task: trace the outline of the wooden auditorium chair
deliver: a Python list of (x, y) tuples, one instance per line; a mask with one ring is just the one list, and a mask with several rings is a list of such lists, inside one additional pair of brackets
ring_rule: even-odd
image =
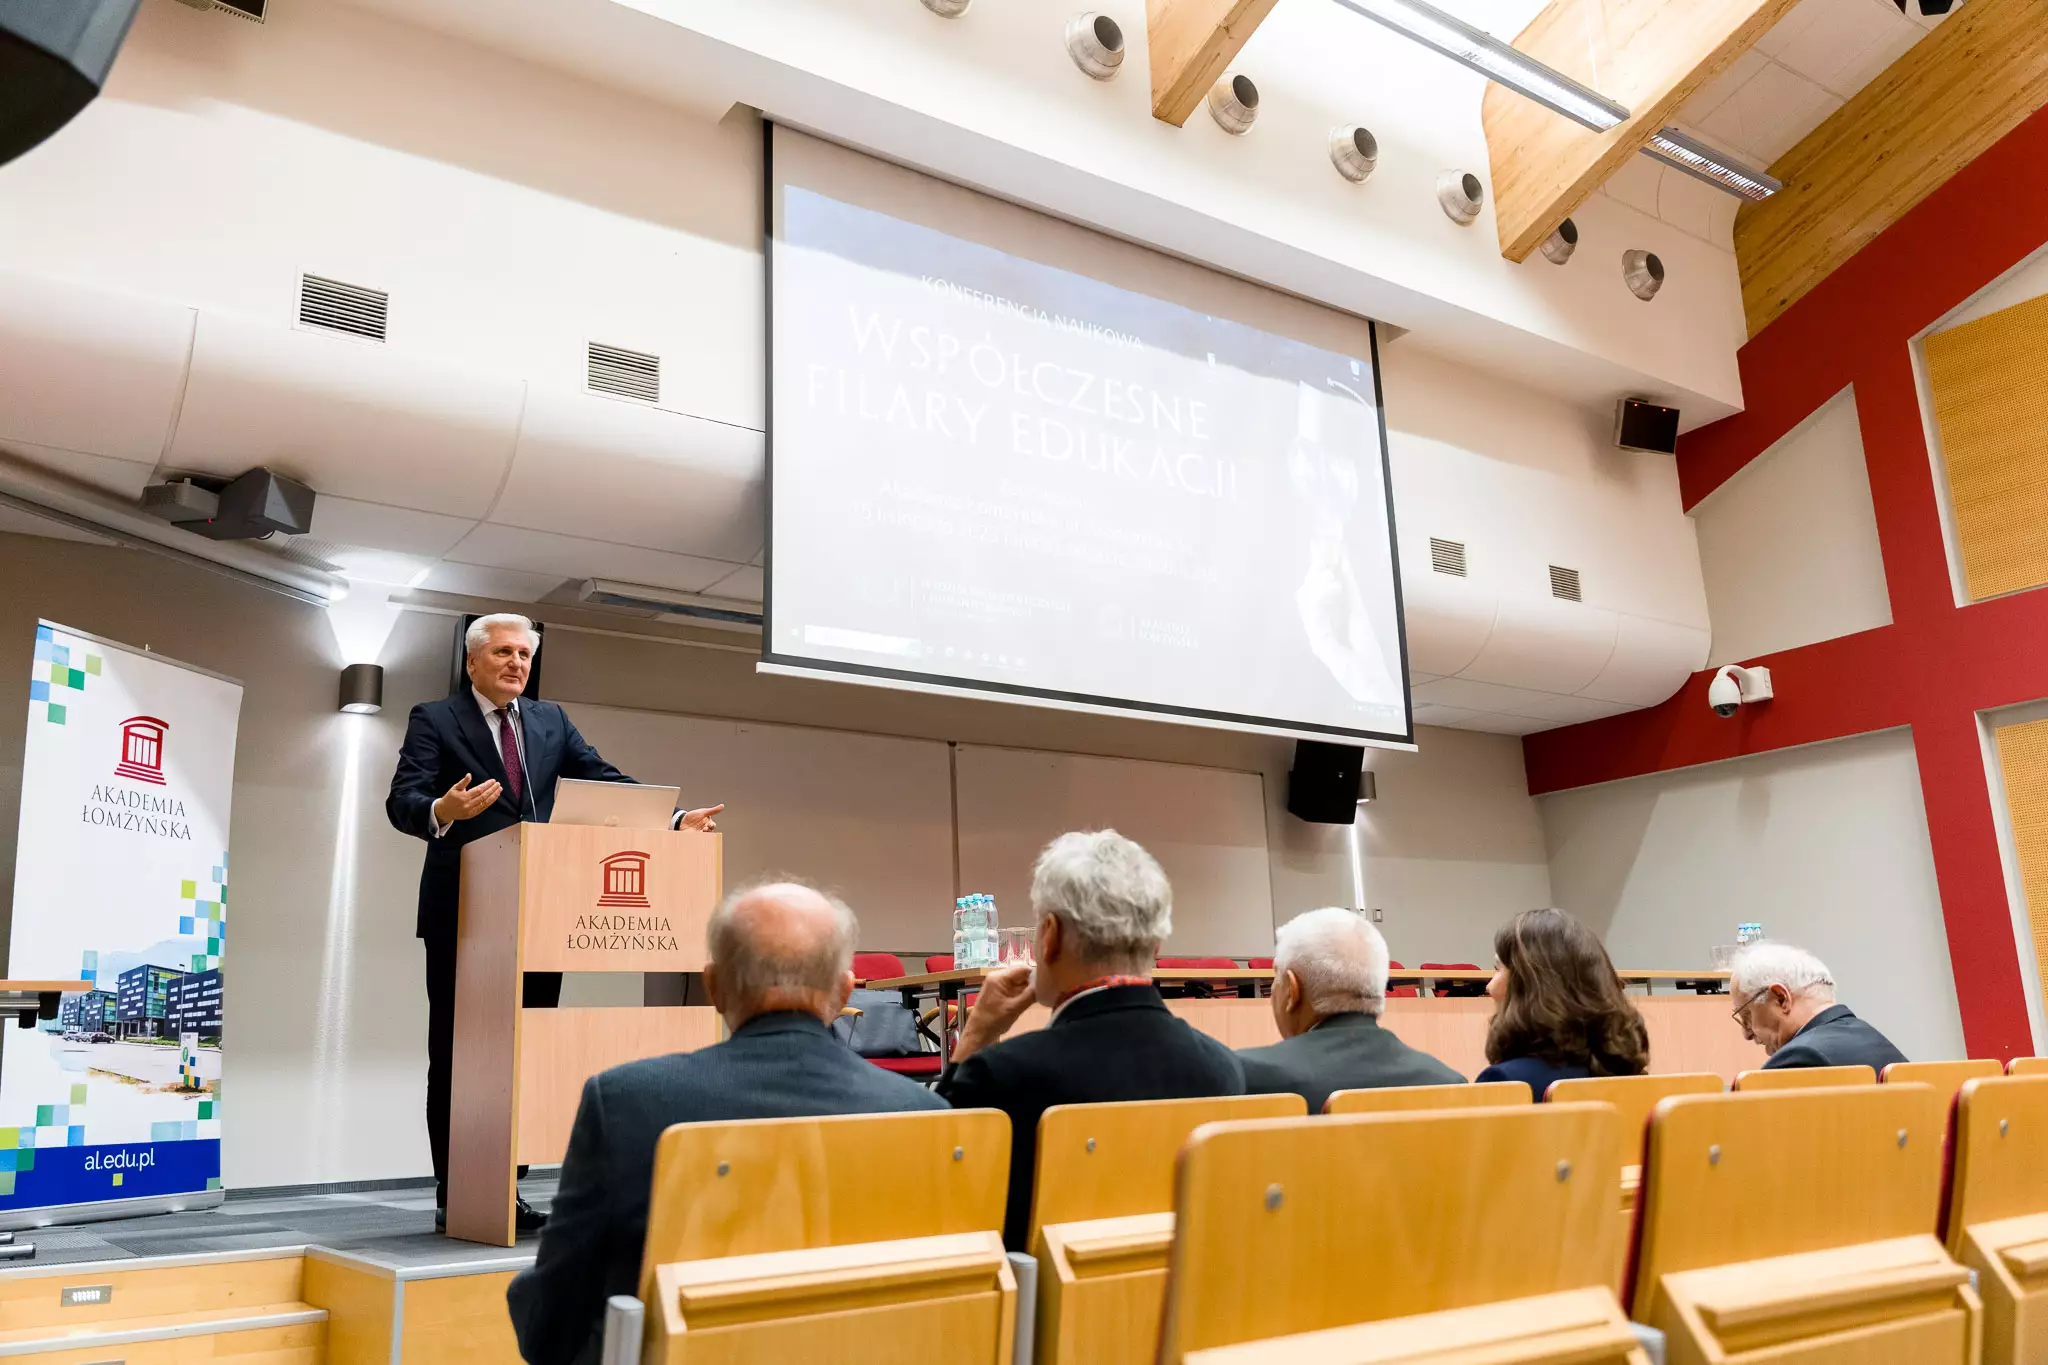
[(1028, 1246), (1039, 1262), (1036, 1356), (1041, 1365), (1150, 1365), (1155, 1350), (1172, 1232), (1175, 1162), (1190, 1133), (1203, 1123), (1235, 1119), (1303, 1117), (1307, 1110), (1300, 1095), (1284, 1094), (1054, 1106), (1040, 1120)]
[(2048, 1074), (2048, 1057), (2015, 1057), (2007, 1064), (2007, 1074), (2011, 1076), (2031, 1076)]
[(675, 1125), (664, 1132), (657, 1150), (641, 1279), (645, 1321), (644, 1365), (773, 1365), (804, 1359), (886, 1365), (920, 1357), (1010, 1365), (1014, 1349), (1017, 1284), (1002, 1241), (1010, 1145), (1009, 1119), (999, 1111), (965, 1110)]
[(1526, 1105), (1532, 1102), (1531, 1086), (1521, 1081), (1347, 1089), (1333, 1092), (1327, 1097), (1323, 1112), (1330, 1115), (1339, 1115)]
[(1879, 1075), (1880, 1083), (1925, 1083), (1941, 1097), (1945, 1105), (1954, 1099), (1966, 1082), (1972, 1079), (2002, 1077), (2005, 1073), (2005, 1067), (1994, 1059), (1977, 1060), (1902, 1062), (1888, 1064)]
[(1867, 1065), (1744, 1070), (1736, 1075), (1732, 1090), (1739, 1092), (1775, 1091), (1795, 1089), (1866, 1086), (1878, 1083), (1875, 1069)]
[(1642, 1365), (1646, 1358), (1608, 1282), (1617, 1230), (1611, 1211), (1621, 1146), (1620, 1122), (1610, 1106), (1562, 1104), (1228, 1123), (1199, 1128), (1182, 1155), (1159, 1365), (1595, 1365)]
[(1621, 1120), (1623, 1148), (1620, 1182), (1620, 1238), (1612, 1281), (1618, 1292), (1624, 1283), (1631, 1240), (1648, 1122), (1657, 1104), (1667, 1098), (1690, 1094), (1722, 1094), (1725, 1087), (1721, 1076), (1711, 1073), (1678, 1073), (1674, 1074), (1566, 1079), (1555, 1081), (1545, 1090), (1547, 1102), (1599, 1102), (1614, 1105)]
[(1920, 1084), (1677, 1097), (1660, 1103), (1651, 1121), (1631, 1289), (1633, 1317), (1666, 1333), (1669, 1365), (1739, 1361), (1755, 1365), (1975, 1365), (1983, 1315), (1967, 1269), (1950, 1257), (1935, 1234), (1942, 1177), (1945, 1107), (1936, 1092)]
[(2048, 1360), (2048, 1074), (1972, 1081), (1965, 1083), (1957, 1100), (1951, 1148), (1952, 1171), (1944, 1239), (1950, 1255), (1977, 1273), (1984, 1314), (1984, 1365), (2021, 1365)]

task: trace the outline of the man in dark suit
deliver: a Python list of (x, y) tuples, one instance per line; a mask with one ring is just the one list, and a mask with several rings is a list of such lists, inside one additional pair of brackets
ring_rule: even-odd
[(1737, 1003), (1733, 1014), (1748, 1039), (1763, 1045), (1768, 1055), (1764, 1069), (1867, 1065), (1881, 1074), (1885, 1066), (1908, 1059), (1876, 1029), (1834, 1001), (1834, 982), (1828, 968), (1813, 954), (1786, 944), (1763, 942), (1742, 949), (1730, 966), (1730, 990)]
[(1308, 911), (1290, 920), (1276, 935), (1272, 1009), (1283, 1042), (1238, 1052), (1249, 1093), (1298, 1093), (1313, 1113), (1320, 1113), (1331, 1092), (1343, 1089), (1464, 1083), (1465, 1077), (1434, 1057), (1414, 1049), (1377, 1023), (1384, 1004), (1390, 957), (1383, 937), (1361, 913), (1337, 907)]
[(704, 1050), (629, 1063), (592, 1077), (583, 1088), (549, 1221), (532, 1267), (515, 1277), (507, 1297), (522, 1356), (533, 1365), (579, 1365), (596, 1360), (606, 1298), (637, 1294), (657, 1142), (668, 1125), (687, 1122), (944, 1109), (945, 1102), (915, 1083), (882, 1070), (857, 1056), (828, 1030), (853, 989), (852, 956), (859, 929), (846, 904), (807, 886), (778, 882), (730, 894), (709, 921), (705, 988), (731, 1033), (729, 1039)]
[[(478, 617), (465, 634), (467, 687), (457, 695), (413, 706), (385, 806), (395, 829), (428, 841), (418, 900), (416, 933), (425, 943), (429, 1019), (426, 1117), (437, 1192), (437, 1227), (443, 1223), (446, 1199), (461, 847), (521, 821), (545, 822), (551, 817), (557, 778), (632, 782), (591, 748), (556, 703), (522, 699), (539, 639), (529, 618), (508, 613)], [(546, 1009), (559, 1003), (560, 973), (534, 973), (523, 982), (524, 1005)], [(679, 814), (677, 826), (710, 831), (722, 806)], [(524, 1231), (540, 1227), (546, 1217), (520, 1199), (517, 1225)]]
[[(1012, 1119), (1012, 1144), (1004, 1239), (1011, 1250), (1026, 1251), (1038, 1121), (1045, 1109), (1064, 1104), (1244, 1094), (1244, 1075), (1234, 1053), (1171, 1015), (1150, 979), (1158, 951), (1171, 931), (1171, 886), (1157, 862), (1137, 843), (1108, 831), (1064, 834), (1046, 847), (1035, 866), (1030, 899), (1036, 916), (1035, 967), (1009, 967), (989, 973), (953, 1051), (954, 1066), (937, 1088), (957, 1108), (998, 1108)], [(1034, 1001), (1054, 1010), (1047, 1028), (1006, 1041), (999, 1040)]]

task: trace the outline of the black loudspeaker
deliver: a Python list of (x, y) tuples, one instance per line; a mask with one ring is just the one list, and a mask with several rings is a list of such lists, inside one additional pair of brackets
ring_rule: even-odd
[(54, 134), (96, 97), (139, 8), (140, 0), (0, 0), (0, 165), (13, 160)]
[(1355, 824), (1359, 799), (1370, 795), (1371, 774), (1364, 772), (1362, 747), (1305, 740), (1298, 741), (1288, 783), (1287, 810), (1298, 818), (1312, 823)]
[(1625, 449), (1667, 454), (1675, 453), (1680, 415), (1679, 409), (1665, 407), (1626, 397), (1618, 402), (1616, 424), (1616, 444)]

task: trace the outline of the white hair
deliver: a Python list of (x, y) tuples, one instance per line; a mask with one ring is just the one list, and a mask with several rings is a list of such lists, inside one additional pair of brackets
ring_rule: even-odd
[[(709, 918), (706, 929), (708, 955), (732, 1000), (753, 1007), (777, 987), (807, 989), (829, 994), (851, 967), (860, 928), (853, 911), (840, 897), (800, 879), (779, 874), (741, 886), (727, 894)], [(813, 892), (835, 911), (832, 931), (795, 951), (769, 951), (754, 941), (755, 925), (752, 917), (739, 912), (751, 901), (781, 901), (791, 887)]]
[(1066, 833), (1045, 846), (1034, 867), (1030, 899), (1036, 915), (1056, 914), (1074, 937), (1079, 957), (1086, 962), (1118, 967), (1149, 967), (1171, 930), (1172, 886), (1158, 863), (1142, 846), (1112, 830)]
[(1329, 907), (1300, 913), (1281, 927), (1277, 933), (1273, 970), (1278, 981), (1290, 970), (1295, 973), (1306, 1001), (1317, 1016), (1360, 1012), (1376, 1016), (1382, 1012), (1389, 969), (1389, 950), (1381, 934), (1361, 913), (1344, 907)]
[(493, 629), (514, 628), (524, 632), (528, 639), (532, 653), (537, 654), (540, 646), (540, 637), (531, 618), (513, 613), (494, 613), (477, 617), (468, 627), (464, 636), (465, 656), (473, 655), (486, 645)]
[(1773, 985), (1781, 986), (1793, 997), (1810, 991), (1832, 1002), (1835, 983), (1827, 966), (1809, 951), (1787, 944), (1765, 941), (1746, 946), (1735, 955), (1730, 968), (1730, 989), (1739, 997), (1763, 990)]

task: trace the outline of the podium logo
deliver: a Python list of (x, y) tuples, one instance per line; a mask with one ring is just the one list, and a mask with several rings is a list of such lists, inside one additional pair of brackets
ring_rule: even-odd
[(122, 757), (115, 770), (116, 775), (150, 784), (165, 785), (162, 763), (167, 722), (149, 716), (134, 716), (122, 723)]
[(646, 852), (629, 850), (612, 854), (601, 861), (601, 893), (597, 901), (598, 906), (649, 909), (651, 905), (645, 890), (646, 865), (650, 857)]

